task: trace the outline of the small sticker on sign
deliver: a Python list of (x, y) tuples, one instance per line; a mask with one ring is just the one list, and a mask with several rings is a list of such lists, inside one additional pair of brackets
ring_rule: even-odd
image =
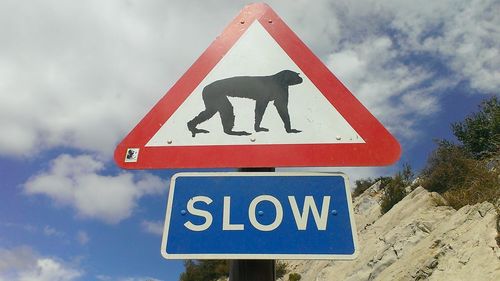
[(138, 158), (139, 150), (139, 148), (128, 148), (126, 154), (124, 163), (125, 162), (137, 162)]

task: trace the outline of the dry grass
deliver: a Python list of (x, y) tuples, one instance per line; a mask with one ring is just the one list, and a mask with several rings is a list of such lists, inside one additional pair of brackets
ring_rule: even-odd
[(423, 180), (422, 184), (426, 189), (440, 193), (453, 208), (458, 209), (466, 205), (471, 205), (487, 201), (495, 204), (500, 197), (500, 169), (498, 166), (498, 162), (491, 159), (481, 160), (477, 160), (469, 157), (460, 147), (447, 144), (439, 147), (429, 159), (428, 164), (422, 175)]
[(473, 161), (467, 170), (467, 175), (461, 185), (455, 187), (450, 189), (443, 194), (443, 196), (453, 208), (458, 209), (466, 205), (471, 205), (487, 201), (496, 204), (496, 202), (500, 197), (500, 192), (499, 173), (498, 169), (492, 170), (487, 169), (486, 161)]

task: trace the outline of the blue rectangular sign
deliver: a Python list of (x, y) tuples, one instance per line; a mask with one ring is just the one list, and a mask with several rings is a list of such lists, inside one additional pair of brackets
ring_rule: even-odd
[(347, 177), (343, 174), (319, 173), (240, 173), (178, 173), (172, 179), (168, 199), (161, 253), (166, 259), (355, 259), (357, 252), (357, 241)]

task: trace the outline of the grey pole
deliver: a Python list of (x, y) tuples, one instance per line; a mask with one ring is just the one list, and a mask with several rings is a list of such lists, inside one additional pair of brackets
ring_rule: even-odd
[[(276, 281), (275, 264), (275, 260), (230, 260), (230, 270), (229, 281)], [(237, 171), (244, 172), (274, 172), (276, 168), (242, 168)]]
[(230, 263), (230, 272), (229, 281), (275, 281), (275, 260), (232, 260)]

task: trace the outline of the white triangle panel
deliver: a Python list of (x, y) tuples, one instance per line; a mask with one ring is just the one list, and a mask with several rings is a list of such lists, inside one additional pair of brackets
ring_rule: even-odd
[[(255, 21), (230, 50), (192, 93), (148, 142), (145, 146), (195, 146), (218, 145), (250, 145), (273, 144), (307, 144), (364, 143), (363, 139), (349, 124), (291, 59), (262, 26), (259, 22)], [(202, 91), (205, 86), (217, 80), (239, 76), (266, 76), (275, 74), (283, 70), (290, 70), (300, 73), (303, 80), (301, 84), (289, 86), (289, 102), (288, 107), (292, 129), (302, 130), (300, 133), (287, 133), (280, 117), (272, 102), (268, 104), (262, 121), (261, 126), (269, 129), (268, 132), (254, 132), (255, 100), (231, 97), (229, 99), (234, 108), (235, 122), (234, 130), (252, 133), (248, 136), (233, 136), (224, 134), (219, 113), (215, 114), (212, 118), (198, 125), (197, 128), (208, 130), (210, 133), (200, 133), (193, 137), (186, 124), (205, 109), (202, 97)]]

